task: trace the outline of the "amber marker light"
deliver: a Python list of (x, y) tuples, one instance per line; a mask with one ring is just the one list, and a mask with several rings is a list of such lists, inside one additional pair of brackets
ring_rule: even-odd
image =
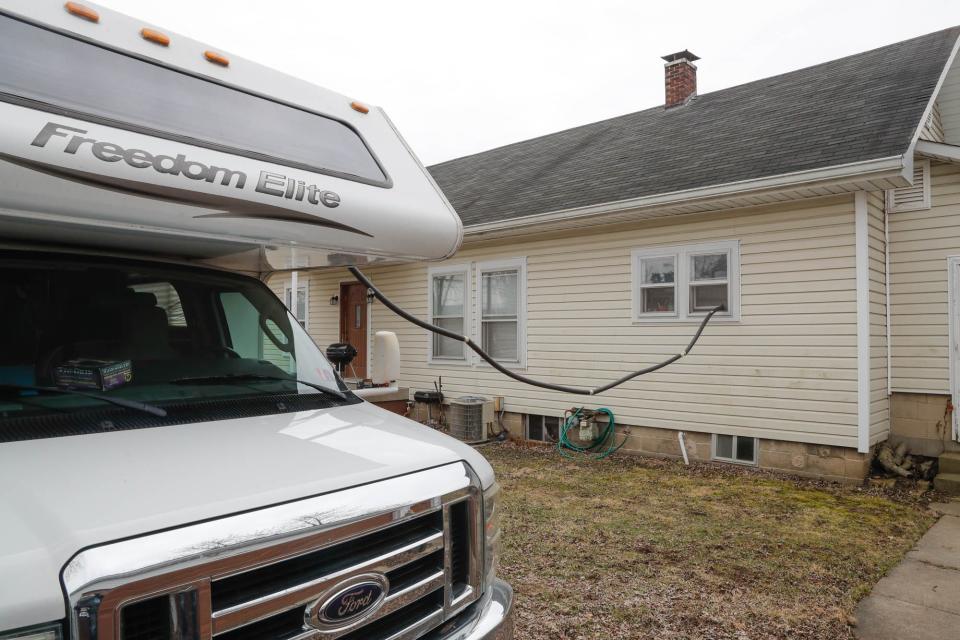
[(360, 113), (365, 114), (369, 113), (369, 107), (359, 102), (354, 101), (350, 103), (351, 108)]
[(100, 17), (98, 12), (92, 9), (80, 4), (72, 2), (67, 2), (64, 6), (67, 12), (73, 15), (94, 23), (99, 23)]
[(228, 58), (221, 54), (209, 50), (204, 52), (204, 56), (209, 62), (225, 67), (229, 66), (230, 62)]
[(167, 35), (155, 30), (147, 28), (143, 28), (140, 32), (141, 36), (146, 40), (167, 47), (170, 43), (170, 39)]

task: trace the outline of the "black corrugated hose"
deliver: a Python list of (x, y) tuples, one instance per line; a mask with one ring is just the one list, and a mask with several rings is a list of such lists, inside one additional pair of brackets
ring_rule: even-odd
[(426, 330), (464, 343), (490, 365), (505, 375), (522, 383), (550, 390), (582, 395), (597, 395), (616, 387), (634, 378), (656, 371), (673, 363), (685, 356), (693, 349), (711, 318), (718, 312), (724, 310), (724, 305), (720, 305), (709, 311), (703, 319), (692, 339), (684, 350), (659, 363), (628, 374), (607, 384), (590, 389), (556, 384), (533, 379), (510, 370), (497, 362), (468, 337), (431, 324), (408, 313), (394, 303), (384, 294), (355, 266), (347, 269), (363, 284), (388, 308), (402, 318)]

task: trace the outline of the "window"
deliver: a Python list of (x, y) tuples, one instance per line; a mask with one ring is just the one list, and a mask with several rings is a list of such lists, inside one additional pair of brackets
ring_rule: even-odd
[(714, 434), (713, 439), (713, 446), (712, 459), (720, 461), (756, 465), (758, 448), (756, 438), (741, 436)]
[(529, 440), (548, 442), (557, 442), (559, 436), (560, 422), (560, 418), (553, 416), (531, 415), (525, 415), (525, 438)]
[[(469, 298), (467, 290), (469, 267), (465, 266), (434, 268), (429, 272), (429, 305), (431, 312), (431, 323), (448, 330), (464, 335), (469, 332), (466, 325), (467, 302)], [(466, 362), (465, 344), (457, 340), (431, 333), (430, 356), (432, 360), (455, 361)]]
[(725, 307), (715, 317), (739, 320), (739, 244), (736, 240), (716, 243), (637, 250), (633, 251), (633, 312), (635, 321), (684, 320), (698, 320), (716, 306)]
[(298, 285), (297, 303), (295, 311), (292, 305), (292, 290), (290, 286), (285, 286), (285, 303), (287, 308), (291, 310), (301, 326), (306, 329), (308, 325), (308, 311), (309, 307), (308, 300), (308, 287), (305, 285)]
[(139, 293), (147, 293), (153, 295), (156, 299), (156, 306), (160, 308), (166, 313), (168, 325), (172, 327), (186, 327), (187, 325), (180, 297), (173, 285), (166, 282), (140, 283), (132, 285), (129, 288)]
[[(36, 253), (0, 258), (0, 383), (8, 385), (1, 397), (0, 432), (15, 439), (88, 433), (100, 429), (109, 430), (177, 424), (185, 414), (196, 422), (325, 408), (341, 404), (336, 398), (319, 392), (311, 384), (342, 389), (334, 370), (304, 330), (296, 325), (278, 297), (262, 283), (249, 278), (178, 265), (138, 264), (102, 256), (46, 256)], [(9, 386), (79, 387), (111, 397), (167, 407), (171, 415), (147, 415), (140, 411), (111, 407), (109, 425), (87, 411), (103, 412), (104, 401), (81, 394), (41, 393)], [(153, 292), (138, 290), (143, 284), (167, 283), (178, 292), (187, 311), (188, 328), (171, 327)], [(261, 356), (260, 336), (271, 344), (281, 365)], [(94, 371), (107, 365), (117, 373), (103, 378)], [(69, 415), (69, 420), (58, 420), (56, 429), (50, 429), (50, 417)]]
[(690, 254), (689, 301), (689, 313), (705, 313), (720, 305), (726, 307), (729, 301), (728, 280), (728, 269), (729, 253), (725, 252), (715, 253)]
[(525, 261), (521, 259), (501, 262), (482, 263), (477, 266), (477, 309), (479, 317), (479, 341), (482, 349), (498, 361), (524, 364), (525, 357)]
[(930, 183), (930, 164), (928, 160), (914, 162), (913, 185), (889, 190), (886, 193), (886, 206), (887, 212), (891, 213), (927, 209), (931, 208)]
[(279, 164), (385, 187), (390, 182), (360, 136), (351, 127), (337, 120), (126, 55), (5, 16), (0, 16), (0, 93), (7, 99), (38, 101), (80, 119), (144, 132), (173, 140)]
[(232, 291), (219, 293), (221, 306), (225, 320), (230, 348), (242, 358), (249, 358), (259, 360), (263, 359), (263, 338), (259, 323), (259, 313), (256, 307), (241, 293)]
[(660, 314), (674, 315), (675, 311), (676, 294), (675, 271), (675, 255), (640, 258), (640, 312), (645, 315)]

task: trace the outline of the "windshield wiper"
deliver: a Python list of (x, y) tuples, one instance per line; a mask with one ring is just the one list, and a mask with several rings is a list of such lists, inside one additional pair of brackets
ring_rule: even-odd
[(270, 382), (293, 382), (307, 386), (323, 393), (337, 398), (341, 400), (347, 400), (347, 396), (338, 390), (315, 383), (294, 378), (253, 374), (229, 374), (227, 375), (179, 378), (170, 381), (171, 384), (196, 384), (200, 385), (207, 384), (241, 384), (245, 382), (255, 382), (259, 381)]
[(0, 389), (19, 391), (35, 391), (41, 393), (56, 393), (66, 395), (71, 395), (94, 399), (107, 403), (126, 408), (140, 411), (160, 417), (167, 417), (167, 412), (159, 407), (138, 401), (110, 396), (98, 393), (65, 388), (12, 384), (0, 384)]

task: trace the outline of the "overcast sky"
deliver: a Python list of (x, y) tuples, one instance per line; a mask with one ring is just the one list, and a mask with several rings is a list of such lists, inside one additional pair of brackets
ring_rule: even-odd
[(273, 0), (253, 3), (222, 0), (98, 0), (101, 4), (369, 103), (383, 106), (426, 165), (663, 103), (662, 55), (687, 48), (702, 58), (697, 64), (700, 94), (803, 67), (960, 24), (960, 3), (956, 0), (721, 1), (645, 2), (638, 0), (340, 0)]

